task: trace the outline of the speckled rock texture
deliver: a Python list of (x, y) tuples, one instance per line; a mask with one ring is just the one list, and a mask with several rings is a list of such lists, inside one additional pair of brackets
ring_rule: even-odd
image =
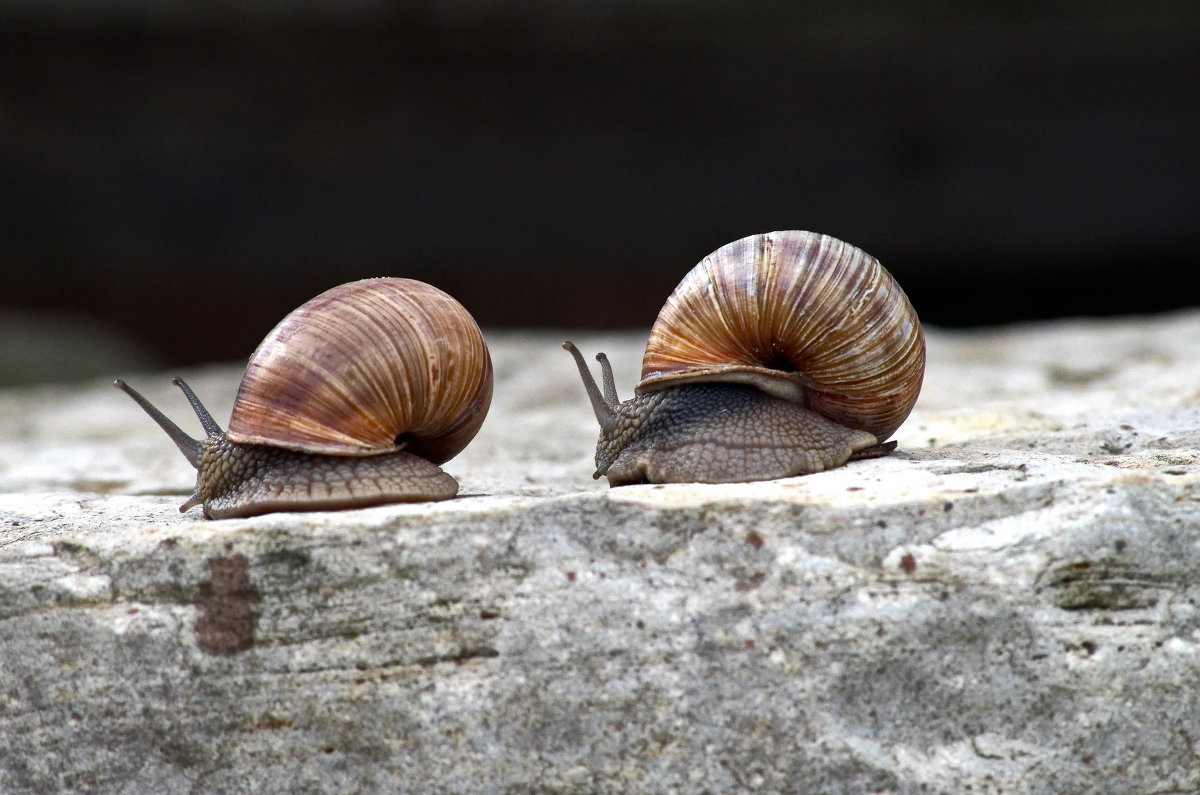
[[(1064, 322), (967, 333), (930, 332), (926, 388), (892, 455), (801, 478), (754, 484), (608, 487), (590, 478), (596, 429), (572, 363), (555, 333), (491, 333), (498, 382), (491, 415), (473, 446), (445, 467), (462, 482), (462, 496), (449, 502), (211, 522), (179, 511), (194, 475), (167, 438), (108, 381), (0, 393), (0, 792), (121, 792), (1195, 792), (1200, 785), (1200, 313), (1163, 317)], [(585, 353), (607, 350), (628, 397), (640, 358), (640, 334), (574, 336)], [(218, 367), (183, 374), (221, 420), (227, 417), (239, 372)], [(197, 434), (198, 426), (166, 374), (119, 374)]]

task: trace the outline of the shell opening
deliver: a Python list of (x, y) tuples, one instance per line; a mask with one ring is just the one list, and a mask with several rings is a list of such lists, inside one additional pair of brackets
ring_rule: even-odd
[(778, 351), (773, 351), (771, 355), (765, 358), (762, 366), (769, 370), (784, 373), (792, 373), (796, 372), (796, 368), (790, 357)]
[(645, 378), (636, 388), (636, 394), (646, 394), (675, 386), (681, 383), (716, 383), (743, 384), (755, 387), (766, 394), (807, 407), (808, 401), (806, 386), (802, 376), (793, 370), (781, 371), (752, 366), (718, 366), (689, 371), (684, 377), (671, 373)]

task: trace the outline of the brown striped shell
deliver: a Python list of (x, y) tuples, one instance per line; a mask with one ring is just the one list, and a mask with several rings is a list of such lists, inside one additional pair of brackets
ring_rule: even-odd
[(847, 427), (868, 431), (882, 441), (891, 435), (910, 413), (921, 387), (925, 361), (925, 341), (917, 315), (900, 286), (874, 258), (855, 247), (828, 236), (804, 231), (784, 231), (750, 236), (721, 247), (698, 263), (669, 297), (652, 329), (644, 357), (639, 393), (649, 392), (687, 380), (743, 381), (796, 401)]
[(329, 290), (291, 312), (269, 333), (252, 356), (237, 393), (227, 435), (229, 440), (325, 454), (368, 455), (405, 449), (437, 464), (446, 461), (463, 449), (480, 428), (491, 401), (493, 368), (483, 336), (471, 315), (453, 297), (425, 283), (409, 279), (381, 278), (348, 283)]

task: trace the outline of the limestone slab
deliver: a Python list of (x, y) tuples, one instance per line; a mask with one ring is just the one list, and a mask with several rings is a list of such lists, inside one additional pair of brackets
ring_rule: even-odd
[[(489, 333), (498, 380), (491, 414), (475, 443), (445, 467), (462, 482), (462, 497), (442, 503), (208, 522), (179, 512), (194, 475), (164, 435), (107, 381), (0, 391), (0, 791), (841, 792), (1111, 792), (1200, 790), (1200, 519), (1200, 313), (1159, 317), (1062, 322), (969, 332), (930, 331), (927, 385), (894, 455), (815, 475), (756, 484), (608, 487), (591, 479), (595, 424), (561, 339), (570, 335), (588, 356), (605, 349), (626, 397), (636, 379), (642, 334)], [(228, 416), (238, 368), (218, 365), (183, 374), (220, 419)], [(164, 373), (116, 373), (198, 434), (185, 402)]]

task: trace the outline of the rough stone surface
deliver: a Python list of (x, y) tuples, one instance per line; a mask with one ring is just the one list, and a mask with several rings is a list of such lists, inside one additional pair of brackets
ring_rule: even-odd
[[(490, 792), (1192, 792), (1200, 786), (1200, 313), (1102, 322), (1077, 321), (967, 333), (930, 332), (927, 385), (916, 411), (899, 433), (900, 453), (817, 475), (760, 484), (609, 488), (590, 479), (594, 424), (560, 334), (491, 333), (498, 380), (493, 411), (474, 445), (446, 466), (463, 484), (463, 497), (446, 503), (212, 522), (175, 510), (190, 491), (193, 473), (164, 435), (108, 382), (0, 391), (0, 791), (178, 792), (349, 791)], [(575, 336), (584, 353), (609, 352), (626, 396), (634, 381), (641, 335)], [(238, 372), (218, 367), (184, 374), (218, 417), (227, 416)], [(165, 374), (123, 376), (188, 428), (198, 427)]]

